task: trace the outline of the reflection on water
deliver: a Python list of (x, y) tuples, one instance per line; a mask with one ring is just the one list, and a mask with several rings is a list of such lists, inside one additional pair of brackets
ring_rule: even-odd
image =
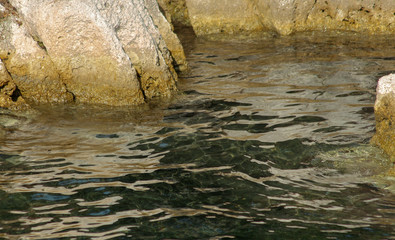
[[(7, 134), (1, 139), (0, 158), (0, 237), (9, 239), (60, 238), (81, 237), (85, 239), (276, 239), (395, 239), (395, 198), (393, 194), (367, 182), (365, 177), (380, 172), (388, 166), (379, 150), (366, 145), (374, 131), (373, 101), (376, 78), (394, 70), (395, 42), (383, 37), (371, 41), (351, 36), (340, 38), (301, 36), (246, 42), (214, 42), (202, 40), (188, 40), (187, 52), (191, 70), (180, 79), (180, 87), (184, 92), (168, 102), (158, 101), (134, 110), (93, 106), (70, 106), (39, 109), (39, 114), (25, 118), (2, 112), (1, 123)], [(355, 159), (372, 157), (384, 162), (381, 169), (371, 161), (364, 165), (352, 165)]]

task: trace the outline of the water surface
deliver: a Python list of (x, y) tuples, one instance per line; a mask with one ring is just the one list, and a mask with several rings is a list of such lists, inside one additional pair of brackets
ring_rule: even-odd
[[(395, 42), (390, 37), (318, 36), (306, 35), (245, 41), (219, 41), (199, 40), (184, 35), (190, 70), (181, 76), (179, 83), (182, 93), (170, 100), (160, 100), (134, 109), (87, 106), (41, 107), (36, 115), (24, 118), (1, 112), (2, 126), (8, 132), (0, 141), (0, 237), (7, 239), (294, 239), (395, 239), (395, 195), (366, 178), (385, 170), (389, 166), (379, 149), (367, 145), (374, 131), (373, 107), (377, 78), (395, 70)], [(376, 159), (382, 161), (380, 166), (370, 162), (353, 165), (354, 159)]]

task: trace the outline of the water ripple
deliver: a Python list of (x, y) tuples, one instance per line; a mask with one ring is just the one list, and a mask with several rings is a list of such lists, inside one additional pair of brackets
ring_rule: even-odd
[(34, 116), (22, 117), (0, 113), (0, 123), (7, 133), (0, 141), (0, 238), (13, 239), (266, 239), (393, 239), (395, 212), (394, 194), (384, 189), (390, 189), (392, 179), (379, 180), (379, 174), (391, 167), (391, 163), (375, 148), (366, 144), (374, 131), (373, 101), (377, 76), (393, 70), (394, 60), (389, 56), (394, 42), (385, 38), (365, 39), (323, 37), (316, 39), (297, 35), (255, 42), (234, 42), (222, 43), (191, 39), (188, 57), (191, 68), (187, 75), (180, 78), (180, 87), (183, 93), (168, 101), (158, 100), (135, 109), (83, 105), (43, 107)]

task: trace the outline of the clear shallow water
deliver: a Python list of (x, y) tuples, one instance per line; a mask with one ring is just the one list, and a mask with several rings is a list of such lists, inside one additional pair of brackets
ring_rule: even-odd
[(368, 182), (365, 177), (386, 169), (377, 168), (372, 172), (359, 163), (354, 167), (337, 167), (343, 162), (350, 162), (355, 153), (358, 158), (381, 156), (380, 151), (366, 145), (374, 132), (374, 90), (377, 78), (395, 70), (395, 42), (388, 38), (358, 38), (350, 36), (341, 38), (301, 36), (246, 42), (218, 42), (185, 38), (186, 48), (191, 70), (180, 79), (181, 94), (170, 101), (157, 101), (136, 110), (78, 106), (39, 109), (39, 114), (25, 118), (2, 113), (1, 118), (7, 134), (0, 142), (0, 237), (8, 239), (66, 239), (70, 238), (93, 239), (353, 239), (395, 239), (395, 195)]

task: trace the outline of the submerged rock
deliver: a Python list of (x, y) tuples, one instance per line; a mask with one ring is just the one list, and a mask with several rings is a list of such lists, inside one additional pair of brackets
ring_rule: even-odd
[(362, 144), (360, 145), (344, 147), (325, 152), (319, 152), (312, 161), (315, 166), (335, 169), (344, 174), (349, 174), (361, 177), (363, 179), (368, 183), (372, 183), (378, 187), (389, 191), (395, 193), (395, 177), (393, 163), (383, 151), (383, 150), (369, 144)]
[[(181, 70), (186, 64), (182, 47), (176, 35), (172, 34), (170, 25), (161, 14), (157, 2), (149, 0), (114, 1), (104, 0), (89, 0), (85, 1), (69, 0), (52, 1), (30, 0), (10, 0), (0, 2), (0, 54), (2, 62), (0, 76), (3, 82), (18, 89), (20, 96), (28, 102), (38, 103), (69, 102), (73, 101), (114, 105), (132, 105), (141, 103), (148, 99), (159, 96), (169, 96), (176, 88), (177, 75), (174, 67), (179, 65)], [(11, 94), (0, 92), (3, 97)], [(0, 107), (9, 107), (2, 103)]]
[(395, 74), (390, 74), (379, 79), (376, 91), (376, 99), (374, 108), (375, 112), (376, 124), (376, 132), (372, 139), (372, 143), (373, 143), (379, 146), (390, 156), (395, 159)]
[(368, 177), (382, 174), (386, 172), (390, 169), (392, 165), (390, 160), (388, 159), (383, 151), (377, 147), (369, 144), (361, 144), (355, 146), (345, 147), (325, 152), (321, 152), (316, 156), (312, 162), (315, 166), (333, 168), (337, 169), (342, 172), (346, 174), (356, 174), (356, 175)]
[(374, 33), (382, 33), (395, 32), (395, 1), (391, 0), (368, 0), (366, 1), (354, 0), (345, 1), (341, 0), (333, 0), (329, 1), (323, 0), (240, 0), (236, 1), (230, 0), (186, 0), (191, 23), (197, 35), (222, 34), (255, 34), (264, 31), (273, 31), (283, 35), (287, 35), (297, 31), (324, 30), (341, 30)]

